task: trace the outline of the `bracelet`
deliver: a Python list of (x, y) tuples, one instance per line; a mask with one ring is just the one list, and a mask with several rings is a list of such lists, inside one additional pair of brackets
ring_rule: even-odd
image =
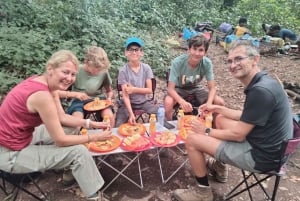
[(91, 127), (90, 126), (90, 119), (86, 119), (85, 126), (87, 128)]
[(89, 134), (87, 134), (88, 138), (88, 143), (90, 143), (90, 138)]

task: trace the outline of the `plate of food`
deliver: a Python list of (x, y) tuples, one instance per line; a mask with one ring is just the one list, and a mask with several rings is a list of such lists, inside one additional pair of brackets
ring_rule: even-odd
[(190, 127), (191, 126), (191, 122), (196, 119), (199, 119), (200, 121), (200, 118), (194, 115), (186, 115), (182, 117), (183, 125), (185, 127)]
[(149, 149), (152, 145), (151, 141), (146, 137), (139, 134), (133, 134), (135, 135), (128, 136), (124, 138), (123, 139), (120, 146), (123, 150), (130, 151), (134, 151), (138, 152), (139, 151), (143, 151)]
[(100, 99), (96, 97), (93, 101), (87, 103), (83, 105), (84, 110), (89, 111), (95, 111), (104, 109), (112, 105), (112, 102), (109, 100), (100, 100)]
[(187, 115), (183, 117), (183, 121), (184, 121), (183, 125), (185, 125), (180, 129), (179, 130), (178, 136), (179, 135), (181, 139), (181, 140), (185, 141), (191, 129), (191, 121), (196, 118), (198, 119), (200, 123), (205, 125), (205, 120), (200, 118), (196, 116), (191, 115)]
[(153, 145), (160, 147), (172, 147), (177, 145), (180, 139), (179, 138), (177, 135), (170, 131), (163, 131), (161, 132), (157, 132), (151, 135), (150, 140), (151, 141)]
[(108, 152), (116, 149), (120, 146), (121, 142), (120, 138), (118, 136), (114, 135), (112, 135), (112, 137), (108, 139), (95, 142), (90, 142), (89, 144), (89, 148), (91, 151), (98, 152)]
[(134, 125), (133, 125), (129, 123), (125, 123), (123, 124), (118, 127), (118, 131), (120, 135), (125, 136), (131, 136), (135, 134), (144, 135), (146, 131), (146, 127), (142, 124), (141, 123), (137, 123)]

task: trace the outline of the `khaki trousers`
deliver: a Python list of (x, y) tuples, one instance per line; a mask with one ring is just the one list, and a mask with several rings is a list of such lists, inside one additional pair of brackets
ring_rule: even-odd
[(59, 147), (53, 144), (53, 141), (50, 137), (44, 125), (41, 125), (35, 129), (33, 134), (34, 136), (32, 143), (20, 151), (12, 151), (4, 147), (0, 146), (0, 169), (12, 173), (26, 173), (38, 171), (44, 171), (54, 169), (62, 169), (67, 167), (72, 170), (72, 173), (81, 189), (86, 196), (89, 196), (95, 193), (104, 185), (104, 181), (94, 161), (92, 156), (88, 150), (84, 145), (77, 145), (66, 147)]

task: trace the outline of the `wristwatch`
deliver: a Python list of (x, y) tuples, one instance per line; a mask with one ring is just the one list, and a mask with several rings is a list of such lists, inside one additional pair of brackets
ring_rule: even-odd
[(205, 135), (208, 136), (209, 136), (210, 132), (211, 132), (211, 128), (206, 128), (205, 131)]

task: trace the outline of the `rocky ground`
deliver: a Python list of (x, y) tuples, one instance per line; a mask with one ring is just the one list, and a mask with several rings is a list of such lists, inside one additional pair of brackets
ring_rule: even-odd
[[(114, 181), (110, 187), (106, 190), (104, 195), (108, 200), (117, 201), (166, 201), (171, 200), (171, 193), (174, 189), (181, 188), (185, 188), (193, 184), (193, 179), (190, 166), (187, 162), (174, 177), (165, 184), (162, 183), (157, 158), (155, 154), (155, 150), (150, 150), (143, 153), (140, 158), (143, 182), (145, 188), (141, 189), (121, 177)], [(227, 106), (238, 109), (242, 108), (242, 105), (244, 100), (243, 87), (239, 82), (232, 78), (224, 62), (226, 58), (226, 54), (221, 47), (212, 44), (207, 55), (212, 59), (214, 65), (215, 79), (217, 83), (218, 94), (225, 99)], [(260, 64), (261, 68), (278, 77), (282, 82), (295, 83), (300, 83), (300, 60), (293, 54), (286, 55), (262, 56)], [(46, 190), (50, 196), (51, 200), (60, 201), (81, 201), (85, 200), (80, 191), (77, 185), (67, 188), (62, 185), (62, 175), (49, 171), (39, 177), (39, 182), (42, 189)], [(299, 190), (300, 182), (300, 157), (298, 149), (289, 162), (287, 175), (282, 178), (279, 189), (277, 199), (281, 201), (300, 200), (300, 194)], [(214, 196), (215, 200), (221, 200), (222, 196), (232, 188), (241, 178), (241, 172), (234, 167), (230, 167), (229, 172), (229, 178), (228, 182), (224, 184), (218, 183), (211, 177), (210, 182), (214, 190)], [(171, 148), (168, 157), (162, 159), (164, 174), (169, 175), (183, 162), (186, 156), (174, 148)], [(161, 102), (166, 92), (166, 83), (164, 79), (158, 79), (158, 84), (156, 92), (156, 98), (159, 104)], [(114, 176), (115, 172), (101, 164), (99, 168), (107, 184)], [(120, 156), (111, 156), (106, 159), (117, 167), (121, 167), (129, 162)], [(138, 182), (138, 170), (134, 165), (123, 173), (131, 176)], [(295, 113), (300, 111), (299, 101), (291, 99), (291, 105)], [(232, 200), (249, 200), (248, 194), (245, 193)], [(26, 201), (33, 200), (22, 192), (18, 200)], [(255, 200), (264, 200), (262, 193), (255, 193)], [(0, 200), (5, 200), (4, 194), (0, 191)], [(265, 183), (266, 186), (272, 186), (272, 180)], [(32, 184), (28, 184), (28, 188), (32, 188)], [(133, 156), (132, 153), (128, 156)]]

